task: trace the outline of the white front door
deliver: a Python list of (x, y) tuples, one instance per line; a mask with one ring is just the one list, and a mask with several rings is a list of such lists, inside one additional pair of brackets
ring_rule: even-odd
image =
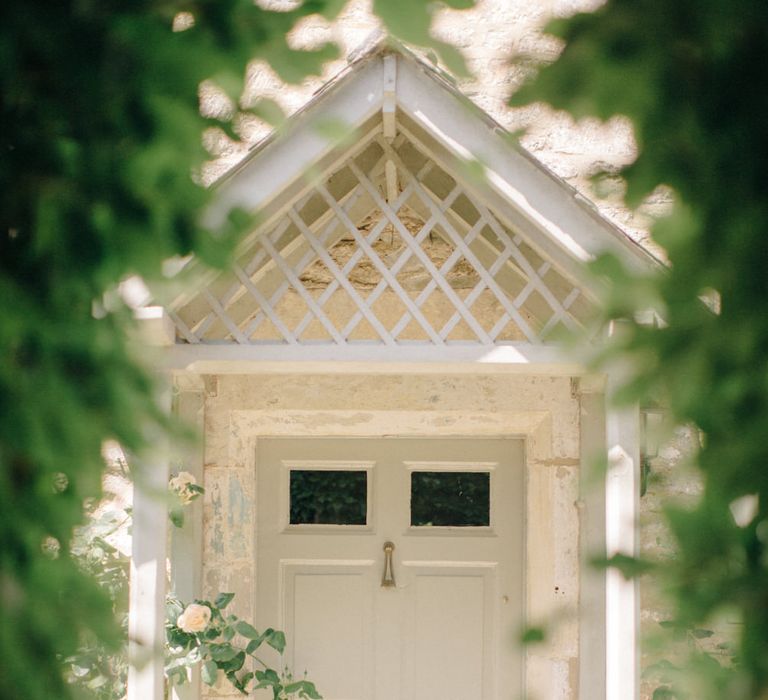
[(522, 692), (522, 653), (515, 640), (523, 620), (523, 442), (515, 439), (411, 438), (269, 438), (258, 442), (257, 624), (282, 628), (289, 642), (284, 661), (299, 677), (306, 671), (326, 700), (515, 700)]

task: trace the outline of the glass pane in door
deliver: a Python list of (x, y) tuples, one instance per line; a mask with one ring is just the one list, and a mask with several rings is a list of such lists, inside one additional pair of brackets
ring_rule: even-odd
[(365, 525), (367, 512), (367, 472), (350, 470), (297, 470), (290, 470), (290, 524), (357, 525)]
[(413, 471), (411, 475), (411, 526), (452, 526), (457, 527), (490, 526), (490, 474), (486, 472), (461, 472)]

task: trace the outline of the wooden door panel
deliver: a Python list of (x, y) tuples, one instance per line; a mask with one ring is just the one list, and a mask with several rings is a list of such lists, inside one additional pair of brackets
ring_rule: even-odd
[(497, 584), (497, 567), (493, 562), (402, 562), (406, 616), (404, 628), (405, 664), (403, 700), (491, 700), (494, 696), (494, 666), (498, 613), (495, 607)]
[(355, 561), (281, 561), (283, 625), (288, 641), (286, 660), (297, 675), (311, 672), (311, 678), (322, 691), (325, 700), (368, 700), (372, 698), (372, 684), (374, 659), (372, 631), (374, 627), (374, 562), (370, 560)]

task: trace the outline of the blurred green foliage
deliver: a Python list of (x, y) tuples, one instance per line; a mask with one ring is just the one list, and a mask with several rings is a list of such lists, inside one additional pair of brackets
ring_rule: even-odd
[[(122, 633), (112, 614), (112, 602), (93, 579), (79, 569), (69, 552), (73, 528), (83, 521), (83, 500), (100, 495), (103, 441), (111, 437), (136, 454), (169, 423), (157, 406), (154, 382), (128, 341), (134, 327), (131, 314), (114, 290), (125, 276), (139, 274), (156, 290), (166, 259), (193, 253), (208, 265), (224, 265), (249, 217), (233, 213), (217, 231), (201, 225), (201, 213), (212, 195), (195, 176), (208, 156), (200, 141), (203, 130), (214, 125), (237, 139), (232, 119), (215, 120), (199, 115), (199, 83), (212, 79), (238, 106), (247, 61), (261, 57), (287, 81), (300, 81), (338, 53), (331, 44), (311, 51), (291, 51), (285, 37), (299, 18), (318, 12), (331, 19), (343, 6), (343, 0), (305, 0), (287, 12), (264, 11), (248, 0), (6, 0), (0, 8), (0, 390), (0, 698), (34, 700), (70, 698), (61, 661), (75, 655), (84, 636), (93, 636), (109, 648), (118, 648)], [(441, 49), (427, 34), (434, 2), (414, 0), (408, 3), (410, 39)], [(172, 31), (175, 16), (184, 11), (194, 22), (182, 31)], [(380, 9), (386, 23), (398, 19), (386, 5)]]
[[(705, 436), (697, 460), (704, 483), (704, 493), (696, 507), (668, 509), (668, 520), (679, 554), (655, 573), (672, 595), (678, 625), (695, 629), (722, 612), (736, 624), (740, 638), (733, 666), (708, 672), (706, 665), (696, 664), (697, 698), (768, 698), (768, 389), (768, 201), (765, 172), (768, 155), (768, 75), (764, 64), (768, 42), (768, 4), (760, 0), (678, 0), (613, 0), (597, 11), (554, 23), (549, 29), (567, 42), (561, 57), (514, 97), (515, 104), (543, 100), (578, 117), (627, 115), (633, 122), (640, 153), (636, 162), (625, 170), (628, 202), (635, 205), (662, 183), (672, 188), (677, 203), (673, 213), (655, 225), (652, 235), (668, 251), (670, 270), (647, 277), (631, 276), (617, 260), (599, 259), (595, 271), (609, 280), (605, 320), (625, 320), (602, 360), (631, 359), (634, 370), (621, 395), (621, 400), (664, 401), (676, 422), (696, 425)], [(746, 494), (759, 494), (759, 510), (750, 524), (738, 528), (729, 510), (730, 502)], [(636, 312), (654, 305), (665, 321), (659, 328), (632, 322)], [(701, 298), (719, 295), (719, 313), (712, 313)]]
[[(109, 508), (99, 510), (87, 508), (88, 521), (82, 526), (75, 529), (70, 549), (73, 558), (79, 565), (108, 595), (112, 603), (112, 611), (124, 638), (127, 638), (128, 621), (129, 557), (115, 546), (113, 541), (115, 534), (123, 534), (130, 529), (131, 512)], [(125, 644), (119, 651), (91, 634), (86, 633), (76, 654), (64, 659), (65, 677), (72, 686), (75, 695), (93, 696), (97, 700), (116, 700), (125, 696), (127, 683), (128, 665)]]

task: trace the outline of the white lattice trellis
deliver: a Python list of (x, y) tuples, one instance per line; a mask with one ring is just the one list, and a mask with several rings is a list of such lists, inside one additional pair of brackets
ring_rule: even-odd
[[(355, 150), (355, 155), (287, 207), (278, 224), (256, 236), (228, 273), (196, 295), (168, 309), (182, 343), (286, 344), (291, 345), (372, 343), (389, 346), (417, 343), (439, 345), (462, 343), (493, 345), (517, 341), (542, 342), (559, 326), (579, 328), (590, 307), (581, 292), (471, 194), (469, 189), (436, 163), (413, 134), (401, 132), (391, 143), (376, 129)], [(394, 167), (401, 191), (395, 192), (385, 184), (385, 171)]]

